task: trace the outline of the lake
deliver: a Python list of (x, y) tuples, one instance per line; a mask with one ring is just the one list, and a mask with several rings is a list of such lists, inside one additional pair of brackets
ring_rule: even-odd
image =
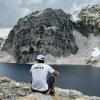
[[(52, 67), (60, 72), (60, 76), (57, 81), (56, 86), (61, 88), (68, 89), (73, 89), (78, 90), (82, 92), (87, 95), (94, 96), (100, 96), (100, 68), (96, 67), (94, 67), (87, 65), (52, 65)], [(31, 73), (29, 71), (31, 67), (31, 64), (12, 64), (4, 63), (0, 63), (0, 75), (4, 75), (11, 78), (11, 79), (21, 82), (21, 81), (24, 82), (31, 82)]]

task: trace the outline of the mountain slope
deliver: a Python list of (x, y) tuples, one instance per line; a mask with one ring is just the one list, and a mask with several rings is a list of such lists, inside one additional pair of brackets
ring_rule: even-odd
[(99, 18), (100, 14), (100, 5), (89, 5), (85, 7), (78, 13), (77, 12), (78, 20), (73, 22), (77, 23), (75, 25), (75, 29), (81, 33), (85, 36), (87, 36), (88, 38), (89, 34), (93, 33), (92, 34), (96, 35), (100, 35), (100, 16)]
[(33, 12), (32, 14), (28, 15), (23, 18), (19, 19), (18, 23), (14, 27), (11, 31), (9, 35), (3, 48), (3, 50), (7, 51), (11, 54), (14, 55), (15, 58), (18, 63), (23, 63), (30, 62), (34, 60), (36, 55), (38, 54), (42, 54), (47, 55), (49, 54), (54, 57), (58, 57), (62, 56), (66, 57), (70, 55), (71, 54), (76, 54), (77, 50), (78, 50), (77, 46), (75, 42), (75, 39), (71, 31), (71, 27), (70, 26), (71, 22), (70, 20), (70, 16), (69, 14), (65, 14), (61, 9), (53, 9), (49, 8), (42, 11)]

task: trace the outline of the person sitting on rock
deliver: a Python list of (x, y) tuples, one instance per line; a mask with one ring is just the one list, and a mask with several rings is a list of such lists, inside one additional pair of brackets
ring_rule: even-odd
[[(59, 75), (59, 72), (55, 70), (50, 66), (49, 65), (44, 63), (45, 62), (44, 57), (43, 55), (38, 55), (36, 58), (36, 63), (33, 65), (32, 66), (30, 70), (30, 71), (32, 74), (32, 88), (31, 88), (33, 92), (37, 92), (45, 94), (48, 93), (51, 95), (54, 95), (54, 87), (56, 79)], [(51, 73), (49, 78), (47, 80), (48, 73), (50, 72)]]

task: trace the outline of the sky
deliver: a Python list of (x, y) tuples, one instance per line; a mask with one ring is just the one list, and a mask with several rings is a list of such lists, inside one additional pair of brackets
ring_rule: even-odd
[(89, 4), (99, 4), (100, 2), (100, 0), (0, 0), (0, 36), (3, 36), (4, 32), (6, 34), (10, 33), (9, 32), (17, 22), (19, 18), (23, 17), (28, 14), (34, 11), (41, 10), (46, 9), (44, 8), (49, 8), (62, 9), (67, 13), (73, 13), (75, 11), (79, 10), (83, 7), (87, 6)]

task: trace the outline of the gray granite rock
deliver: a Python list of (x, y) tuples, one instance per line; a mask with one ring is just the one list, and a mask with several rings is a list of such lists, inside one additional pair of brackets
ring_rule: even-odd
[[(91, 97), (92, 96), (87, 96), (80, 92), (76, 90), (63, 89), (56, 87), (55, 88), (55, 96), (52, 96), (48, 94), (44, 94), (46, 95), (39, 93), (35, 93), (31, 91), (31, 84), (29, 83), (22, 83), (22, 82), (20, 83), (10, 79), (4, 76), (0, 76), (0, 81), (2, 81), (0, 84), (0, 100), (100, 100), (100, 97), (93, 96)], [(9, 80), (9, 82), (7, 81), (5, 80)], [(17, 84), (17, 88), (16, 86)]]
[(64, 56), (65, 57), (69, 56), (71, 54), (76, 54), (78, 49), (78, 48), (75, 42), (75, 39), (71, 31), (70, 23), (71, 25), (70, 16), (72, 16), (68, 14), (64, 14), (66, 13), (60, 9), (53, 9), (49, 8), (42, 11), (38, 11), (34, 12), (29, 15), (25, 16), (25, 17), (20, 19), (10, 32), (10, 33), (3, 48), (3, 50), (7, 51), (15, 57), (17, 63), (25, 63), (32, 62), (37, 54), (41, 54), (46, 55), (51, 54), (51, 56), (56, 57)]
[(82, 9), (79, 13), (78, 16), (80, 20), (76, 21), (78, 22), (73, 23), (74, 29), (75, 29), (81, 33), (85, 36), (88, 37), (90, 33), (91, 35), (91, 33), (95, 35), (100, 35), (100, 5), (89, 5), (83, 8)]

